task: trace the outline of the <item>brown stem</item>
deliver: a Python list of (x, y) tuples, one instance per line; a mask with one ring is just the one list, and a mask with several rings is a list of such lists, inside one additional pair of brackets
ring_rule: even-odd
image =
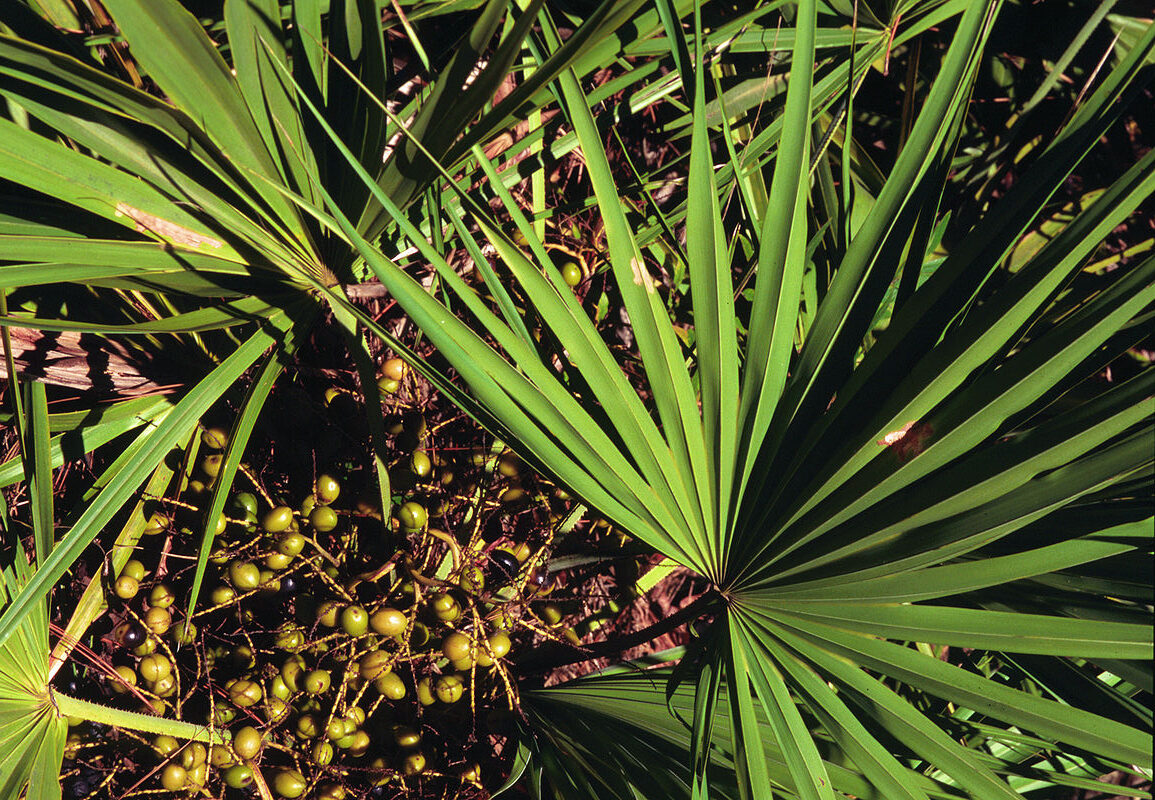
[(579, 648), (560, 646), (545, 646), (531, 654), (517, 666), (522, 669), (545, 672), (559, 667), (623, 653), (673, 631), (701, 615), (706, 608), (717, 601), (720, 595), (712, 589), (672, 614), (638, 631)]

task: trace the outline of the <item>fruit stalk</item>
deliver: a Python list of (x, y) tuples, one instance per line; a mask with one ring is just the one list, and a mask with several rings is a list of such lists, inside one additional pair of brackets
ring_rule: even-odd
[(559, 646), (543, 648), (518, 663), (519, 669), (544, 672), (563, 666), (622, 653), (632, 648), (649, 642), (664, 634), (671, 632), (701, 615), (722, 596), (712, 589), (672, 614), (639, 631), (584, 646), (579, 649)]

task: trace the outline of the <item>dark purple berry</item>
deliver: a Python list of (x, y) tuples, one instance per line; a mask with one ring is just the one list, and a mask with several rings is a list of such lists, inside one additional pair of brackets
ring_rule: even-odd
[(491, 574), (498, 579), (497, 583), (507, 583), (515, 577), (520, 567), (520, 563), (512, 552), (502, 549), (496, 549), (489, 554)]
[(141, 628), (137, 625), (133, 624), (124, 629), (122, 636), (122, 644), (126, 647), (134, 647), (140, 644), (143, 640), (144, 634)]

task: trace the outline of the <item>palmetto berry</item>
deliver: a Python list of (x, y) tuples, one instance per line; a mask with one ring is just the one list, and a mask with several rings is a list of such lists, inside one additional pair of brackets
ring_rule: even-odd
[(276, 774), (274, 780), (274, 788), (277, 794), (285, 798), (293, 799), (303, 795), (307, 787), (308, 783), (301, 772), (294, 770), (283, 770)]
[(314, 492), (319, 504), (330, 505), (337, 499), (340, 494), (341, 488), (340, 483), (334, 478), (327, 474), (322, 474), (316, 478), (314, 486)]
[(262, 526), (264, 530), (270, 533), (278, 533), (287, 530), (293, 521), (293, 515), (292, 510), (287, 506), (278, 506), (267, 513), (262, 520)]
[(395, 637), (402, 635), (407, 627), (408, 621), (405, 615), (397, 609), (389, 607), (384, 607), (373, 613), (370, 618), (370, 625), (375, 632), (382, 636)]
[(508, 550), (499, 548), (494, 550), (489, 554), (490, 572), (500, 583), (508, 583), (516, 576), (520, 568), (520, 563), (515, 554)]
[(232, 742), (233, 749), (242, 759), (251, 760), (259, 753), (264, 744), (264, 736), (252, 726), (244, 726), (235, 733)]
[(341, 624), (344, 631), (351, 636), (360, 636), (366, 633), (368, 629), (369, 619), (368, 612), (362, 607), (358, 605), (349, 605), (341, 613)]
[(240, 561), (230, 563), (228, 570), (229, 579), (236, 588), (245, 592), (256, 588), (260, 585), (260, 569), (252, 563)]
[(428, 513), (424, 506), (414, 501), (409, 501), (400, 506), (397, 511), (397, 518), (403, 528), (409, 530), (418, 530), (424, 527), (428, 519)]

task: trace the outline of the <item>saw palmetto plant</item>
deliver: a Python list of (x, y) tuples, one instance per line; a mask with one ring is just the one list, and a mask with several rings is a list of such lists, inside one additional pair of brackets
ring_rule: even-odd
[[(123, 399), (81, 414), (50, 415), (30, 391), (25, 456), (4, 467), (5, 485), (29, 477), (35, 565), (15, 547), (0, 624), (0, 668), (20, 662), (19, 725), (1, 746), (18, 747), (36, 724), (52, 727), (55, 744), (4, 777), (45, 797), (64, 742), (47, 699), (45, 597), (110, 524), (142, 527), (141, 485), (167, 481), (165, 456), (191, 439), (200, 418), (238, 383), (247, 386), (199, 524), (203, 535), (188, 610), (198, 601), (217, 522), (263, 404), (312, 327), (342, 330), (369, 408), (380, 408), (373, 358), (376, 339), (404, 354), (427, 381), (588, 508), (709, 587), (673, 619), (691, 624), (689, 644), (660, 656), (541, 688), (540, 675), (526, 677), (502, 757), (511, 777), (485, 785), (538, 797), (1065, 798), (1112, 772), (1132, 779), (1128, 796), (1147, 797), (1151, 770), (1152, 374), (1141, 353), (1155, 299), (1155, 262), (1139, 245), (1108, 259), (1101, 246), (1155, 191), (1155, 154), (1149, 153), (1061, 215), (1050, 200), (1150, 86), (1155, 28), (1131, 29), (1087, 75), (1077, 103), (1041, 140), (1019, 141), (1035, 108), (1060, 84), (1058, 68), (1008, 120), (998, 155), (975, 152), (970, 101), (1004, 3), (780, 4), (737, 9), (709, 3), (613, 2), (586, 9), (529, 4), (396, 4), (233, 1), (204, 25), (173, 0), (105, 0), (116, 34), (98, 58), (60, 15), (17, 4), (0, 13), (0, 180), (0, 278), (7, 326), (131, 338), (145, 349), (196, 351), (209, 367), (166, 397)], [(544, 244), (548, 164), (577, 152), (590, 195), (573, 201), (605, 235), (594, 268), (625, 323), (613, 345)], [(870, 122), (854, 111), (867, 74), (925, 38), (924, 73), (910, 69), (902, 144), (879, 166), (866, 146)], [(615, 120), (657, 103), (684, 153), (672, 178), (607, 145)], [(115, 440), (121, 448), (74, 508), (53, 515), (50, 469)], [(354, 298), (361, 282), (381, 286), (436, 352), (423, 359)], [(392, 502), (382, 417), (367, 412), (382, 510)], [(1061, 56), (1070, 65), (1112, 8), (1105, 2)], [(406, 93), (388, 43), (403, 42), (420, 80)], [(452, 53), (425, 51), (420, 31), (458, 31)], [(79, 604), (68, 635), (78, 639), (97, 611)], [(511, 151), (492, 145), (518, 122), (529, 122)], [(495, 103), (494, 91), (512, 75), (516, 89)]]

